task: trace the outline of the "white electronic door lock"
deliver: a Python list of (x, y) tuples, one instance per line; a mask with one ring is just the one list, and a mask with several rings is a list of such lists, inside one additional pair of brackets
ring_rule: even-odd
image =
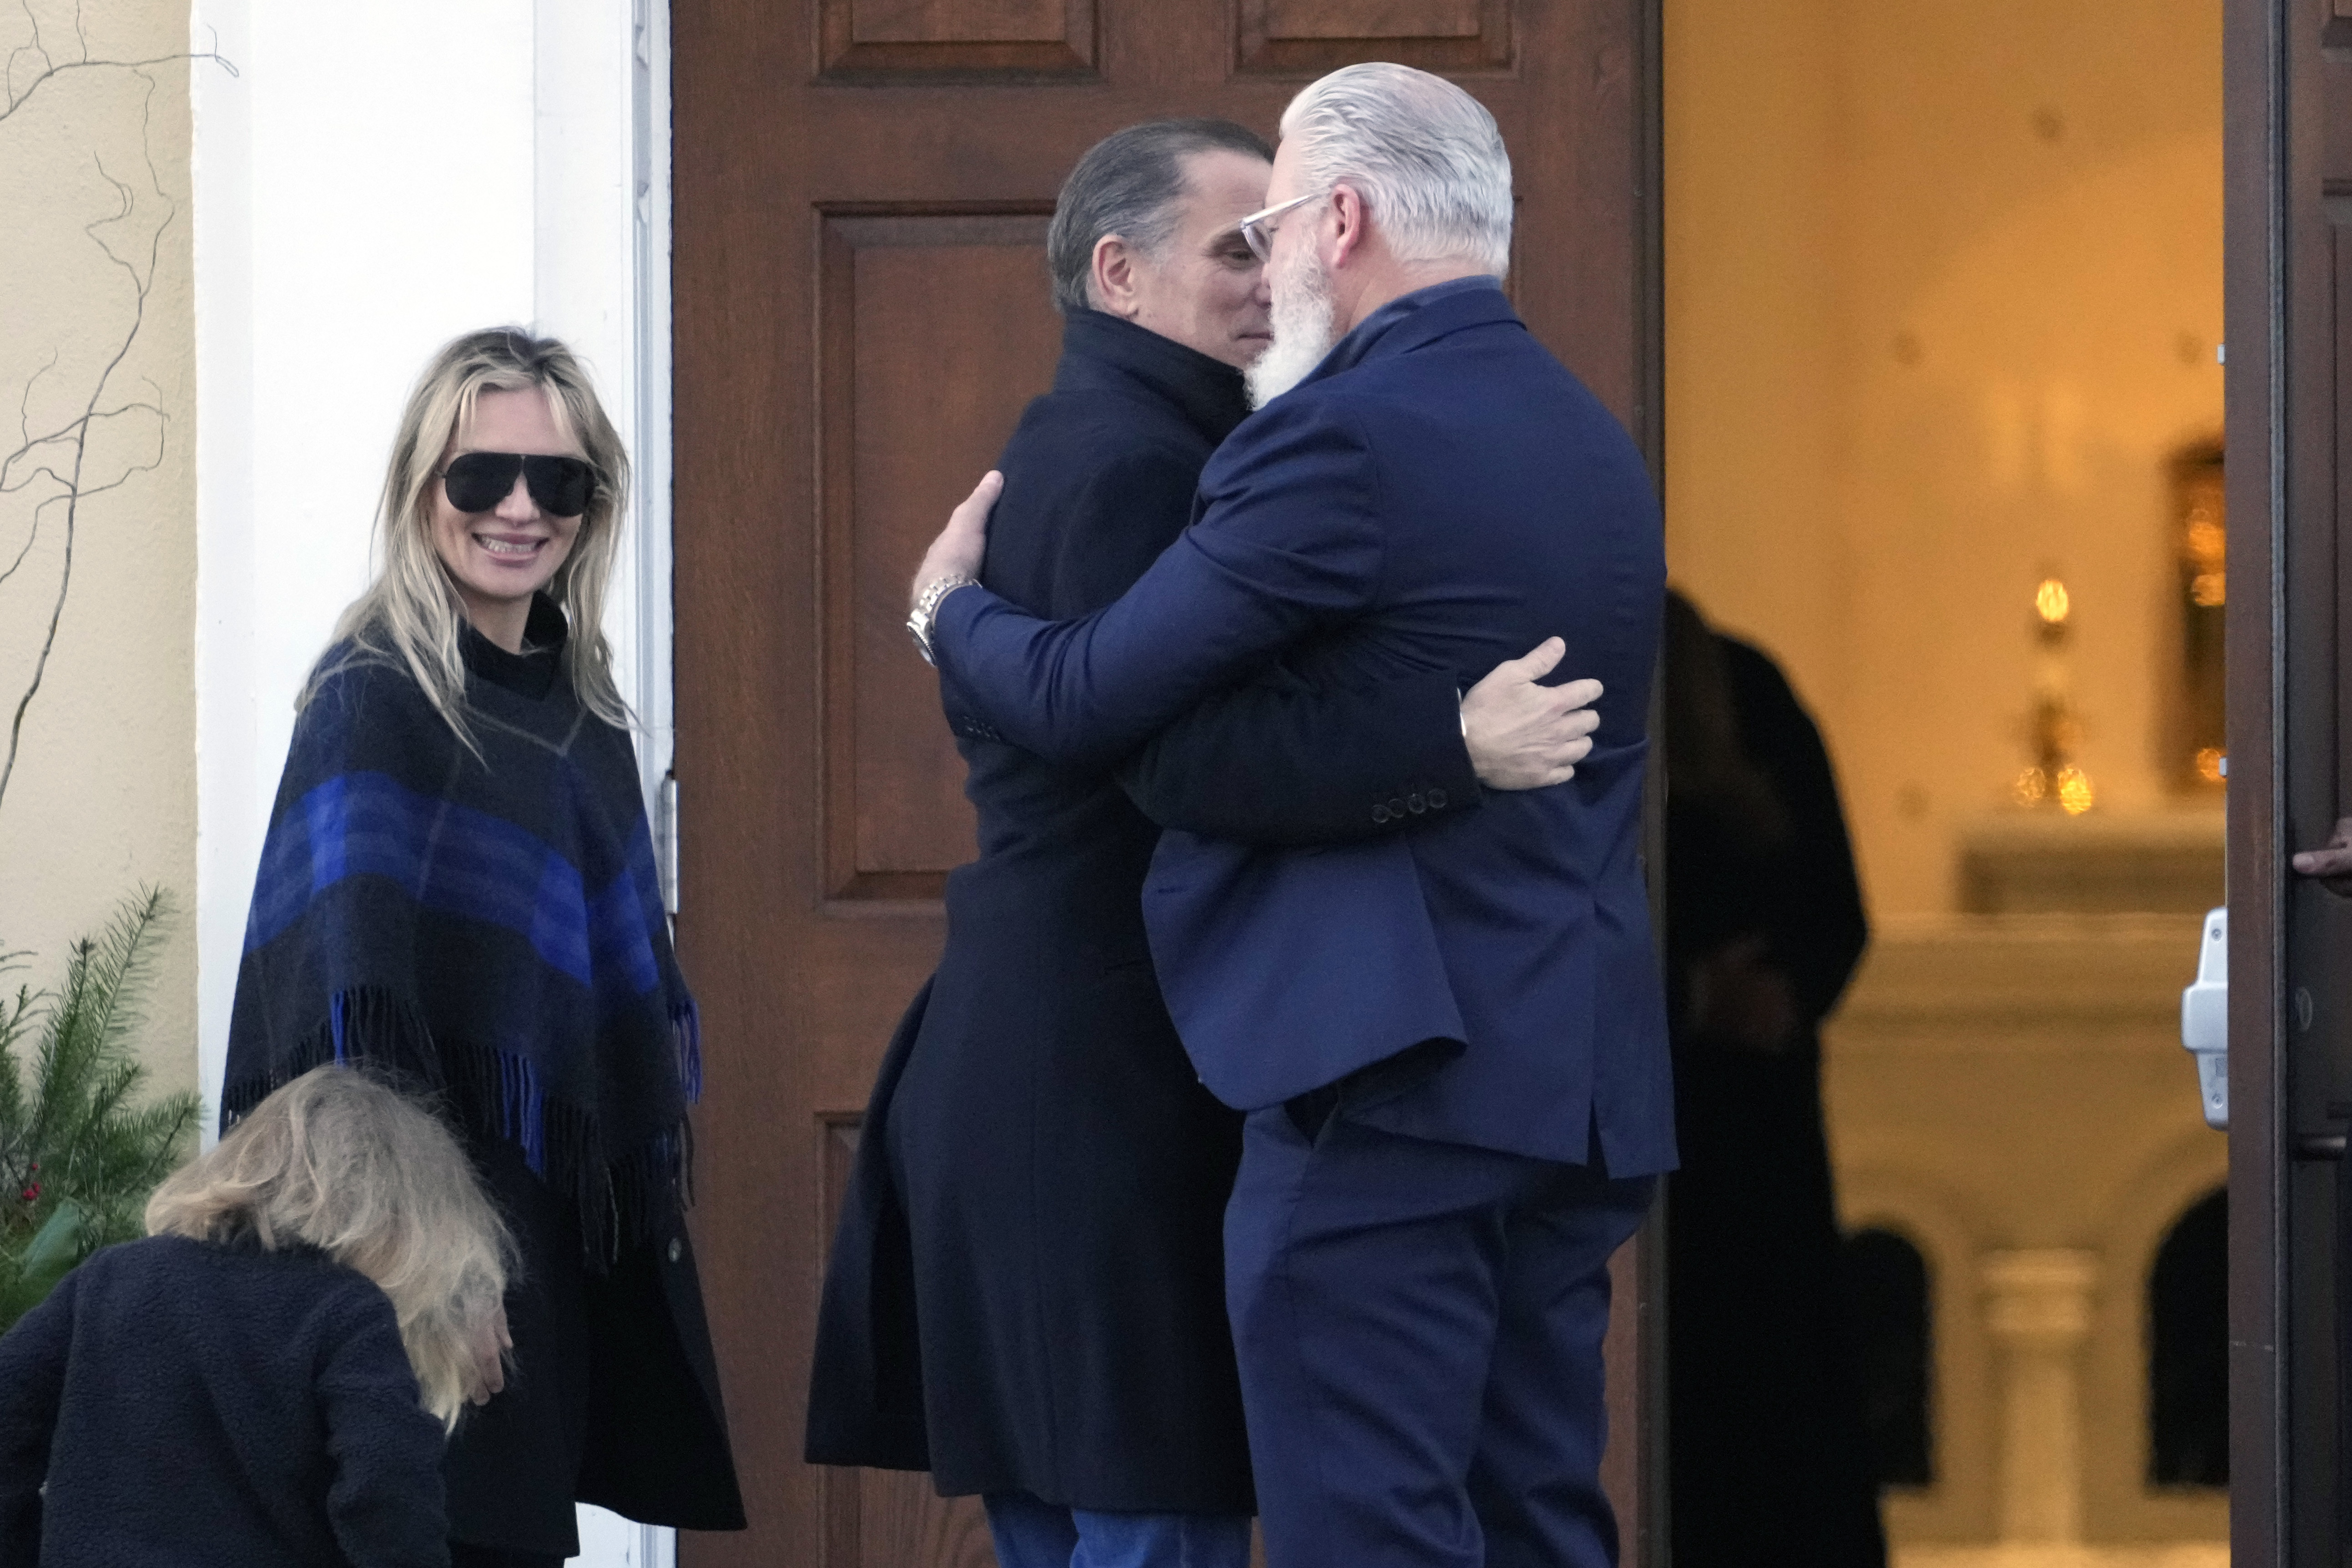
[(2181, 1000), (2181, 1041), (2197, 1064), (2203, 1115), (2210, 1128), (2228, 1130), (2227, 963), (2227, 908), (2210, 910), (2203, 921), (2196, 981), (2183, 991)]

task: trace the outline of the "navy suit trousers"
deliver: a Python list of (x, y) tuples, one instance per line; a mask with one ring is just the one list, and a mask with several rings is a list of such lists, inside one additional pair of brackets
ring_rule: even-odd
[(1605, 1432), (1602, 1345), (1610, 1306), (1609, 1257), (1638, 1228), (1654, 1194), (1654, 1177), (1612, 1180), (1591, 1168), (1392, 1133), (1349, 1120), (1345, 1102), (1307, 1135), (1315, 1118), (1279, 1105), (1251, 1114), (1225, 1229), (1227, 1286), (1269, 1568), (1605, 1568), (1618, 1560), (1616, 1526), (1599, 1479)]

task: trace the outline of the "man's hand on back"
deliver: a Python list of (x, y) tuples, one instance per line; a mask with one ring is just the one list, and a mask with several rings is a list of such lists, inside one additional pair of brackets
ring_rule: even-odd
[[(1464, 739), (1476, 776), (1488, 788), (1509, 791), (1542, 788), (1567, 781), (1592, 747), (1590, 737), (1600, 722), (1591, 707), (1603, 692), (1600, 682), (1584, 679), (1549, 688), (1537, 683), (1565, 657), (1565, 642), (1553, 637), (1522, 658), (1500, 664), (1465, 695), (1461, 707)], [(928, 586), (950, 576), (977, 578), (984, 555), (988, 519), (1003, 487), (1003, 475), (992, 469), (951, 514), (948, 525), (929, 547), (911, 584), (910, 601), (919, 601)]]
[(1466, 692), (1461, 703), (1464, 739), (1479, 782), (1490, 788), (1509, 791), (1541, 788), (1567, 781), (1591, 749), (1591, 736), (1600, 721), (1591, 706), (1603, 692), (1600, 681), (1583, 679), (1550, 688), (1538, 684), (1565, 656), (1564, 641), (1552, 637), (1520, 658), (1505, 661)]
[(925, 587), (950, 575), (978, 579), (984, 554), (989, 517), (1003, 486), (1003, 475), (992, 469), (984, 475), (971, 494), (953, 510), (947, 526), (929, 546), (916, 574), (910, 591), (910, 606), (921, 598)]

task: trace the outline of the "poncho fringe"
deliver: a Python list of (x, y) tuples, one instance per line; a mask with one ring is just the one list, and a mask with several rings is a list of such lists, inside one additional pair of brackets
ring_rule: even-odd
[[(413, 1092), (439, 1100), (456, 1123), (476, 1136), (512, 1142), (541, 1180), (573, 1195), (586, 1258), (609, 1264), (623, 1247), (647, 1235), (666, 1211), (691, 1202), (691, 1126), (687, 1118), (633, 1150), (607, 1154), (594, 1114), (563, 1103), (549, 1103), (531, 1063), (521, 1056), (436, 1041), (416, 1005), (383, 988), (363, 986), (332, 995), (327, 1014), (296, 1054), (264, 1074), (249, 1075), (224, 1086), (221, 1123), (224, 1133), (268, 1095), (303, 1073), (330, 1063), (381, 1072)], [(698, 1100), (701, 1084), (698, 1009), (691, 1000), (671, 1016), (672, 1050), (689, 1103)]]
[(257, 870), (231, 1021), (222, 1114), (224, 1129), (299, 1074), (335, 1062), (370, 1068), (436, 1103), (478, 1148), (503, 1142), (576, 1212), (585, 1265), (600, 1273), (625, 1247), (651, 1240), (690, 1199), (688, 1110), (702, 1088), (698, 1017), (674, 954), (635, 751), (626, 732), (586, 711), (562, 673), (563, 616), (543, 597), (533, 605), (521, 655), (465, 634), (474, 747), (466, 747), (404, 667), (343, 645), (330, 650), (295, 729)]

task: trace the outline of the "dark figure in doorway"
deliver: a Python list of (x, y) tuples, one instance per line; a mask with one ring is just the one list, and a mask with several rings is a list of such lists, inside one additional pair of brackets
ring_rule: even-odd
[(1885, 1551), (1839, 1285), (1840, 1242), (1821, 1100), (1819, 1023), (1837, 1003), (1866, 943), (1867, 927), (1832, 767), (1819, 733), (1775, 663), (1754, 647), (1712, 631), (1687, 599), (1670, 594), (1666, 619), (1666, 724), (1669, 748), (1667, 921), (1681, 1167), (1668, 1189), (1673, 1557), (1678, 1568), (1884, 1568)]

